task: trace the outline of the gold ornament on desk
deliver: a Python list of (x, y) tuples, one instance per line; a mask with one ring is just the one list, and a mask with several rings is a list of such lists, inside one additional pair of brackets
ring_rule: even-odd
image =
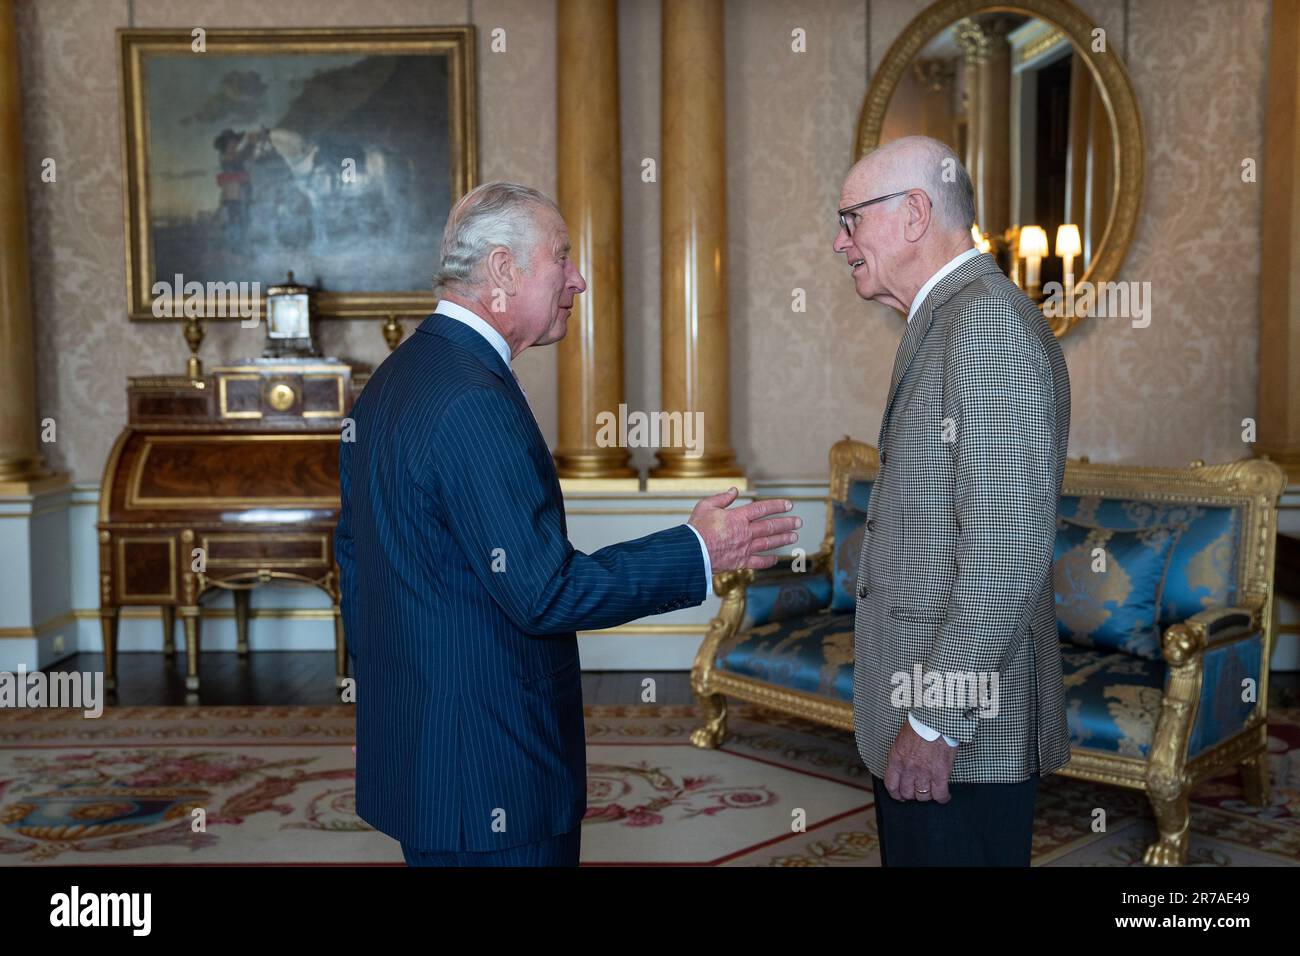
[(386, 321), (382, 327), (384, 337), (390, 351), (395, 350), (402, 340), (404, 336), (404, 330), (402, 325), (393, 314), (389, 314)]
[(202, 325), (196, 317), (190, 315), (183, 326), (183, 333), (191, 354), (187, 360), (187, 377), (192, 381), (199, 381), (203, 378), (202, 363), (198, 356), (199, 349), (204, 337), (204, 331)]

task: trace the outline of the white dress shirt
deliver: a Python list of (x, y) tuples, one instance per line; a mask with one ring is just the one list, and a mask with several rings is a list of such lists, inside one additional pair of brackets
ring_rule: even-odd
[[(980, 253), (978, 248), (972, 247), (947, 262), (923, 284), (911, 304), (907, 317), (909, 323), (927, 296), (943, 278), (962, 264)], [(913, 730), (926, 741), (932, 741), (941, 736), (950, 747), (958, 746), (958, 741), (930, 727), (909, 713), (908, 720)]]
[(500, 356), (508, 368), (512, 358), (510, 347), (498, 330), (485, 320), (471, 310), (446, 299), (438, 301), (435, 313), (444, 315), (466, 324), (483, 336)]
[[(499, 355), (508, 368), (514, 373), (511, 363), (511, 350), (503, 336), (489, 323), (472, 311), (456, 303), (444, 299), (439, 301), (434, 311), (465, 324), (483, 336)], [(702, 535), (689, 523), (685, 525), (695, 534), (700, 545), (704, 563), (706, 596), (712, 591), (712, 574), (710, 557)], [(515, 379), (527, 402), (527, 395), (516, 374)]]

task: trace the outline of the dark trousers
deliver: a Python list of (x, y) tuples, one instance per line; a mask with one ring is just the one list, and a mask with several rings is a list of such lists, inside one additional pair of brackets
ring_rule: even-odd
[(581, 833), (581, 824), (570, 832), (539, 841), (494, 851), (446, 851), (417, 849), (403, 842), (402, 847), (407, 866), (529, 867), (576, 867), (579, 861)]
[(1022, 783), (950, 783), (951, 800), (946, 804), (896, 800), (887, 792), (883, 780), (872, 775), (881, 860), (882, 866), (1026, 866), (1030, 864), (1037, 775)]

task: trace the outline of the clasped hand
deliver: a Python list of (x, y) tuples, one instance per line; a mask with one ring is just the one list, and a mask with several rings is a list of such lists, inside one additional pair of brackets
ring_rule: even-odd
[(927, 741), (914, 731), (906, 718), (890, 751), (884, 781), (886, 789), (894, 799), (902, 801), (916, 800), (921, 802), (930, 801), (945, 804), (950, 801), (949, 780), (957, 749), (939, 737), (932, 741)]

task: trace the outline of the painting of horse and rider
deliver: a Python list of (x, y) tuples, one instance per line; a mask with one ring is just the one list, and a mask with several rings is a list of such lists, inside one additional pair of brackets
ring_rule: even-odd
[[(322, 292), (323, 314), (369, 314), (422, 310), (438, 255), (439, 228), (455, 200), (474, 183), (473, 115), (468, 66), (473, 44), (402, 45), (400, 35), (360, 38), (336, 32), (288, 43), (273, 31), (258, 31), (264, 43), (237, 42), (213, 31), (200, 55), (189, 48), (122, 49), (139, 88), (126, 101), (128, 138), (128, 172), (138, 179), (128, 191), (128, 214), (135, 214), (139, 243), (129, 264), (137, 287), (181, 275), (189, 282), (259, 281), (266, 286), (289, 270)], [(142, 41), (159, 39), (159, 31), (139, 31)]]

